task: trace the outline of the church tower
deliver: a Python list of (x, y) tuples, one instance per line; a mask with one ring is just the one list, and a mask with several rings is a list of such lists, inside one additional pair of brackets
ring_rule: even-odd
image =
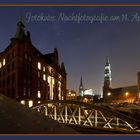
[(107, 57), (107, 60), (105, 66), (104, 76), (104, 80), (103, 93), (103, 98), (106, 98), (108, 93), (110, 92), (111, 88), (111, 66), (109, 61), (109, 57)]
[(83, 96), (84, 92), (83, 82), (82, 81), (82, 76), (81, 79), (79, 89), (79, 95), (82, 96)]

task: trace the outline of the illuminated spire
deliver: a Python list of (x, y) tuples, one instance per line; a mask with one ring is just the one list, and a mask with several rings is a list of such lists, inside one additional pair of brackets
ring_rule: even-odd
[(111, 66), (109, 61), (109, 57), (107, 55), (107, 60), (105, 66), (104, 79), (104, 86), (106, 86), (110, 87), (111, 85)]

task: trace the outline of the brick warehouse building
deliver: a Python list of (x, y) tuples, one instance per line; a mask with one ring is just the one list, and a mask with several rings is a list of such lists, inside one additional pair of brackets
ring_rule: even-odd
[(15, 99), (23, 104), (27, 105), (30, 107), (39, 103), (46, 100), (65, 100), (66, 98), (66, 73), (64, 63), (62, 63), (60, 67), (59, 62), (59, 58), (57, 49), (55, 48), (53, 53), (47, 54), (44, 55), (33, 46), (30, 38), (30, 34), (29, 32), (25, 33), (24, 29), (24, 25), (21, 18), (20, 19), (17, 25), (17, 29), (15, 37), (11, 39), (11, 41), (9, 45), (4, 51), (0, 53), (0, 94), (3, 94), (11, 98)]

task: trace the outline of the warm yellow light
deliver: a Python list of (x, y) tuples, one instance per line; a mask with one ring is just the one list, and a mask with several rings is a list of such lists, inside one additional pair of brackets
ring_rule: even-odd
[(3, 67), (5, 64), (5, 59), (3, 59)]
[(45, 73), (45, 67), (44, 65), (43, 70)]
[(51, 81), (51, 77), (49, 75), (48, 77), (47, 80), (48, 78), (48, 83), (52, 82)]
[(31, 99), (29, 102), (29, 107), (32, 107), (33, 105), (33, 101)]
[(111, 96), (111, 92), (109, 92), (108, 91), (107, 96)]
[(46, 81), (46, 74), (43, 74), (43, 80)]
[(39, 90), (37, 95), (39, 99), (40, 97), (41, 99), (41, 94)]
[(2, 66), (1, 61), (0, 63), (0, 69)]
[(84, 98), (83, 101), (84, 103), (88, 103), (89, 99), (88, 101), (88, 98)]
[(125, 92), (125, 96), (128, 96), (130, 94), (127, 92)]
[(38, 62), (38, 69), (41, 70), (41, 64), (42, 63)]
[(25, 101), (23, 100), (21, 100), (21, 104), (25, 105)]

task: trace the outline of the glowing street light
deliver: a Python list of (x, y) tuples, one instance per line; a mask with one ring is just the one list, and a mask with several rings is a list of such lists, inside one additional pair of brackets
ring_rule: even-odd
[(126, 98), (129, 94), (128, 92), (125, 92), (125, 93)]
[(111, 92), (109, 92), (108, 91), (107, 96), (111, 96)]

